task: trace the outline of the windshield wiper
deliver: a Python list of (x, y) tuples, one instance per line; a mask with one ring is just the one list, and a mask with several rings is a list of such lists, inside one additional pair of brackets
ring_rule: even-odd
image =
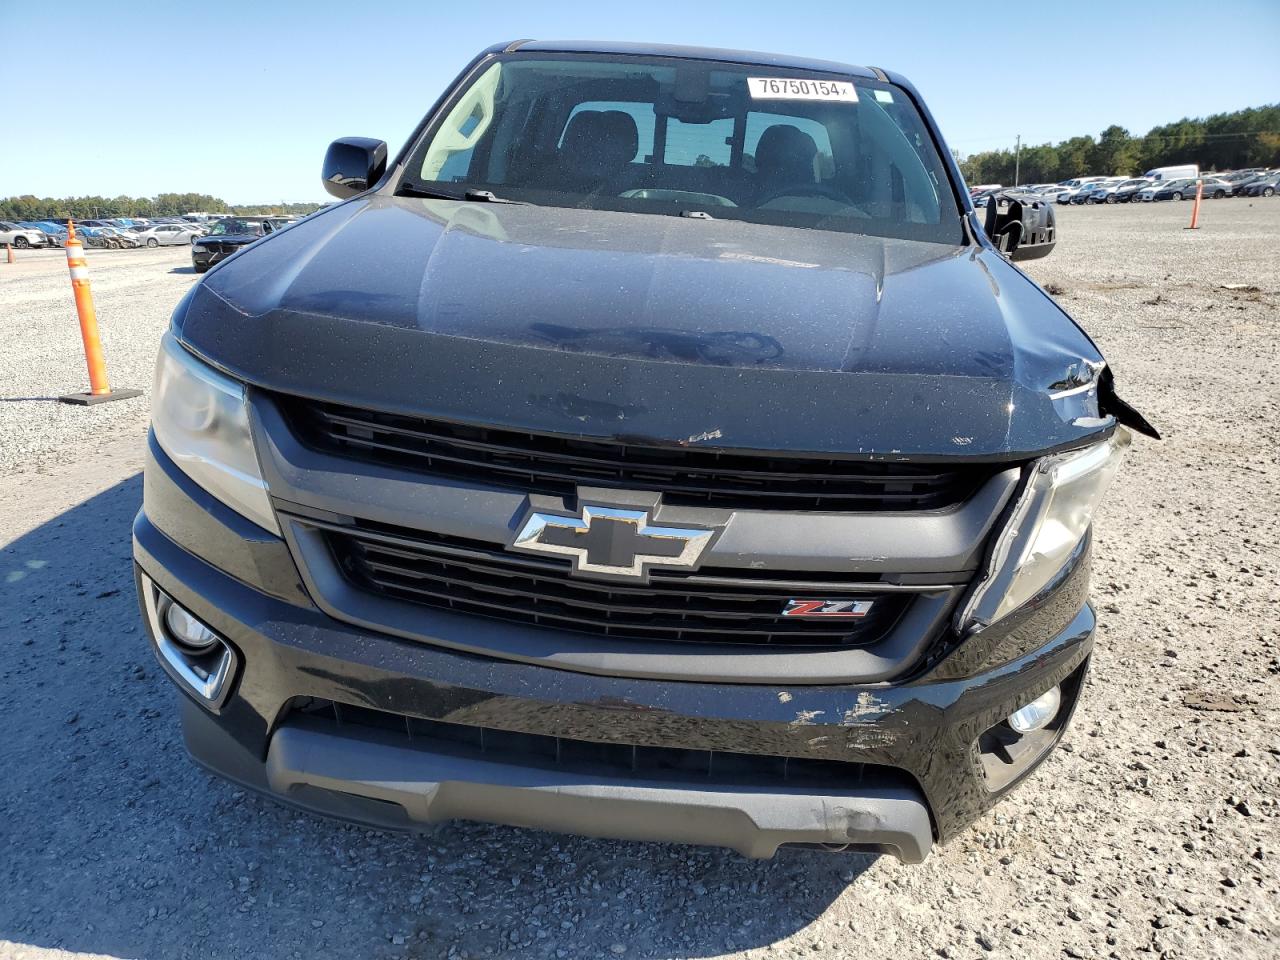
[(500, 197), (489, 191), (480, 189), (468, 188), (464, 190), (461, 197), (453, 193), (406, 183), (400, 185), (396, 192), (399, 196), (409, 196), (433, 199), (440, 199), (458, 201), (481, 202), (512, 204), (523, 204), (523, 202)]

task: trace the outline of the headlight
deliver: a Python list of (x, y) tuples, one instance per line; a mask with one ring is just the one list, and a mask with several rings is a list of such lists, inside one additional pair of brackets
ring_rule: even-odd
[(1094, 513), (1112, 480), (1132, 435), (1119, 425), (1109, 439), (1085, 449), (1039, 460), (1006, 529), (1002, 532), (994, 550), (989, 572), (959, 615), (958, 622), (962, 632), (993, 623), (1035, 597), (1064, 566), (1088, 530)]
[(156, 370), (152, 410), (152, 424), (158, 444), (191, 479), (224, 503), (263, 528), (278, 535), (280, 531), (254, 452), (243, 386), (195, 359), (179, 345), (170, 331), (162, 339)]
[(206, 248), (201, 244), (193, 240), (191, 245), (193, 250), (201, 252), (206, 252)]

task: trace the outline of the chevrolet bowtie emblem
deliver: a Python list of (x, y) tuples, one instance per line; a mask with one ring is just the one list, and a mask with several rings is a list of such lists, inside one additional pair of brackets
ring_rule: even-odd
[(574, 573), (606, 578), (610, 577), (645, 580), (651, 567), (689, 568), (695, 566), (717, 530), (658, 526), (650, 523), (649, 512), (589, 505), (582, 507), (581, 516), (565, 516), (536, 512), (529, 515), (512, 544), (512, 550), (571, 557)]

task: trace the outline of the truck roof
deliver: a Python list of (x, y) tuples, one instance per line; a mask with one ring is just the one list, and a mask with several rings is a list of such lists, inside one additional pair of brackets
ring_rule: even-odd
[(612, 54), (723, 61), (770, 67), (840, 73), (871, 79), (885, 79), (884, 71), (874, 68), (832, 61), (761, 52), (693, 46), (612, 41), (580, 41), (518, 40), (510, 43), (497, 45), (488, 52), (534, 51), (538, 52)]

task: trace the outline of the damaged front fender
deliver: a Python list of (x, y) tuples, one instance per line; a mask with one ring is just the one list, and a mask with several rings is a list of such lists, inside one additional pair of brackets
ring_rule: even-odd
[(1098, 406), (1100, 414), (1113, 416), (1117, 422), (1139, 433), (1156, 440), (1163, 439), (1157, 429), (1139, 412), (1115, 393), (1114, 378), (1110, 367), (1102, 367), (1098, 377)]

